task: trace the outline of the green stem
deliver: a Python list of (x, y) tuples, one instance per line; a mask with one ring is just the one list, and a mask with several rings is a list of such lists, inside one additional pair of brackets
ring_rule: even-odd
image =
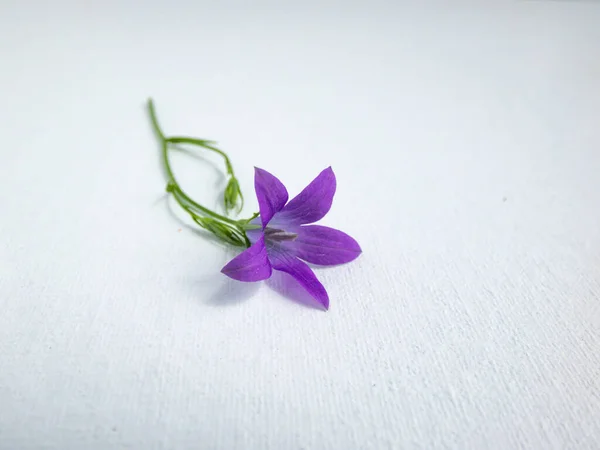
[(153, 100), (151, 98), (149, 99), (148, 100), (148, 107), (151, 120), (153, 127), (153, 129), (160, 139), (161, 141), (165, 141), (165, 137), (161, 130), (161, 129), (158, 123), (156, 114)]
[(229, 158), (224, 152), (215, 147), (211, 145), (213, 141), (198, 139), (189, 137), (177, 136), (166, 138), (166, 142), (177, 144), (188, 144), (197, 145), (217, 153), (223, 157), (225, 162), (228, 175), (234, 176), (233, 168)]
[[(200, 211), (219, 220), (239, 228), (239, 223), (236, 221), (221, 215), (199, 204), (190, 198), (181, 188), (177, 182), (171, 167), (168, 155), (168, 142), (174, 142), (170, 138), (166, 138), (158, 123), (153, 100), (149, 98), (148, 103), (148, 108), (153, 128), (158, 137), (161, 142), (161, 148), (164, 166), (168, 179), (168, 184), (178, 191), (179, 195), (189, 204)], [(229, 159), (221, 151), (214, 149), (225, 156), (228, 167), (230, 167)]]
[(244, 197), (239, 187), (239, 184), (235, 176), (232, 163), (226, 153), (217, 148), (213, 145), (215, 142), (210, 140), (200, 139), (184, 136), (172, 136), (164, 139), (169, 143), (176, 144), (186, 144), (195, 145), (219, 154), (224, 160), (227, 173), (230, 177), (229, 183), (224, 192), (224, 202), (226, 211), (234, 207), (238, 195), (240, 201), (238, 213), (243, 209), (244, 201)]
[(201, 205), (196, 202), (187, 195), (173, 179), (171, 185), (173, 190), (177, 192), (180, 197), (187, 203), (196, 209), (206, 214), (226, 223), (230, 224), (239, 228), (239, 222), (216, 213)]

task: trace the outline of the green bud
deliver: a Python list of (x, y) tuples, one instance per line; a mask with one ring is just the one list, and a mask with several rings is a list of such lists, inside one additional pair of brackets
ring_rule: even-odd
[(231, 177), (225, 189), (224, 194), (224, 200), (225, 210), (228, 212), (234, 209), (239, 206), (239, 211), (241, 211), (243, 204), (243, 198), (238, 181), (235, 177)]
[(241, 236), (239, 231), (223, 223), (211, 218), (195, 216), (193, 220), (200, 226), (213, 234), (221, 240), (236, 246), (246, 247), (246, 242), (243, 236)]

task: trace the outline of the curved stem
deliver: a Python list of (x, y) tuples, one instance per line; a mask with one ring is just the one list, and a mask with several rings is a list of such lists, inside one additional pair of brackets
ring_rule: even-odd
[(165, 137), (158, 123), (156, 114), (153, 100), (151, 98), (149, 99), (148, 100), (148, 107), (151, 120), (153, 127), (153, 129), (159, 137), (161, 141), (165, 141)]
[(153, 100), (149, 98), (148, 103), (148, 107), (153, 129), (157, 135), (161, 143), (161, 152), (163, 159), (163, 164), (168, 180), (168, 182), (177, 185), (175, 178), (168, 159), (167, 154), (168, 149), (167, 146), (167, 142), (158, 122), (154, 106)]
[(230, 177), (229, 183), (224, 193), (224, 201), (226, 211), (233, 208), (236, 201), (236, 197), (239, 196), (239, 208), (238, 213), (243, 209), (244, 201), (244, 197), (239, 187), (239, 183), (236, 178), (231, 161), (226, 153), (214, 146), (215, 142), (210, 140), (200, 139), (184, 136), (173, 136), (165, 138), (168, 143), (177, 144), (186, 144), (195, 145), (219, 154), (224, 160), (226, 168), (226, 172)]
[[(234, 204), (236, 195), (241, 198), (243, 203), (243, 198), (230, 161), (226, 154), (212, 145), (213, 141), (184, 137), (166, 137), (159, 125), (152, 99), (148, 99), (148, 107), (153, 129), (160, 141), (163, 164), (168, 181), (167, 186), (167, 191), (172, 194), (176, 201), (192, 218), (197, 224), (216, 235), (220, 239), (233, 245), (250, 247), (251, 245), (245, 230), (251, 229), (248, 223), (259, 214), (256, 214), (246, 221), (242, 220), (237, 221), (217, 213), (197, 203), (182, 190), (176, 179), (168, 157), (169, 143), (185, 143), (197, 145), (220, 154), (225, 160), (227, 172), (231, 178), (228, 187), (225, 191), (225, 204), (227, 209), (229, 204)], [(238, 191), (229, 192), (230, 187)]]
[[(167, 139), (162, 131), (158, 122), (154, 106), (153, 99), (148, 99), (148, 107), (154, 131), (158, 136), (161, 142), (161, 148), (164, 166), (168, 179), (168, 184), (174, 187), (184, 200), (191, 205), (206, 214), (224, 222), (238, 227), (238, 222), (216, 213), (192, 200), (181, 188), (177, 182), (171, 167), (168, 155), (168, 142), (173, 142), (168, 137)], [(226, 162), (229, 161), (225, 154)]]
[(234, 176), (233, 168), (229, 158), (224, 152), (215, 147), (210, 144), (215, 143), (212, 141), (181, 136), (167, 137), (166, 141), (170, 143), (187, 144), (197, 145), (217, 153), (223, 157), (224, 159), (227, 171), (228, 174)]
[(239, 223), (232, 219), (226, 217), (214, 212), (203, 206), (199, 204), (189, 197), (179, 186), (174, 180), (170, 180), (172, 181), (171, 185), (174, 190), (180, 195), (182, 199), (190, 205), (202, 212), (217, 219), (237, 227), (239, 227)]

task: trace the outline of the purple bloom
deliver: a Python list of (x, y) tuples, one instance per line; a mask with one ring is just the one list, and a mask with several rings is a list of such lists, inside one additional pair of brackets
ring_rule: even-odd
[(328, 294), (311, 269), (305, 262), (324, 266), (341, 264), (354, 260), (362, 251), (355, 240), (343, 232), (320, 225), (309, 225), (323, 218), (330, 209), (336, 189), (336, 180), (333, 170), (329, 167), (321, 172), (300, 194), (288, 202), (288, 193), (284, 185), (276, 177), (264, 170), (255, 167), (255, 189), (259, 205), (260, 215), (250, 223), (260, 227), (246, 233), (252, 245), (228, 263), (222, 270), (224, 274), (239, 281), (250, 282), (268, 279), (271, 275), (273, 269), (288, 273), (298, 281), (308, 292), (315, 299), (327, 309), (329, 305)]

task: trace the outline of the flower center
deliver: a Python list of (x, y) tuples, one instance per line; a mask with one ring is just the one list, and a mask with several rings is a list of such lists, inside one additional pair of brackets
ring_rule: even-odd
[(295, 233), (287, 232), (283, 230), (267, 227), (264, 232), (266, 239), (272, 241), (292, 241), (294, 240), (299, 236)]

